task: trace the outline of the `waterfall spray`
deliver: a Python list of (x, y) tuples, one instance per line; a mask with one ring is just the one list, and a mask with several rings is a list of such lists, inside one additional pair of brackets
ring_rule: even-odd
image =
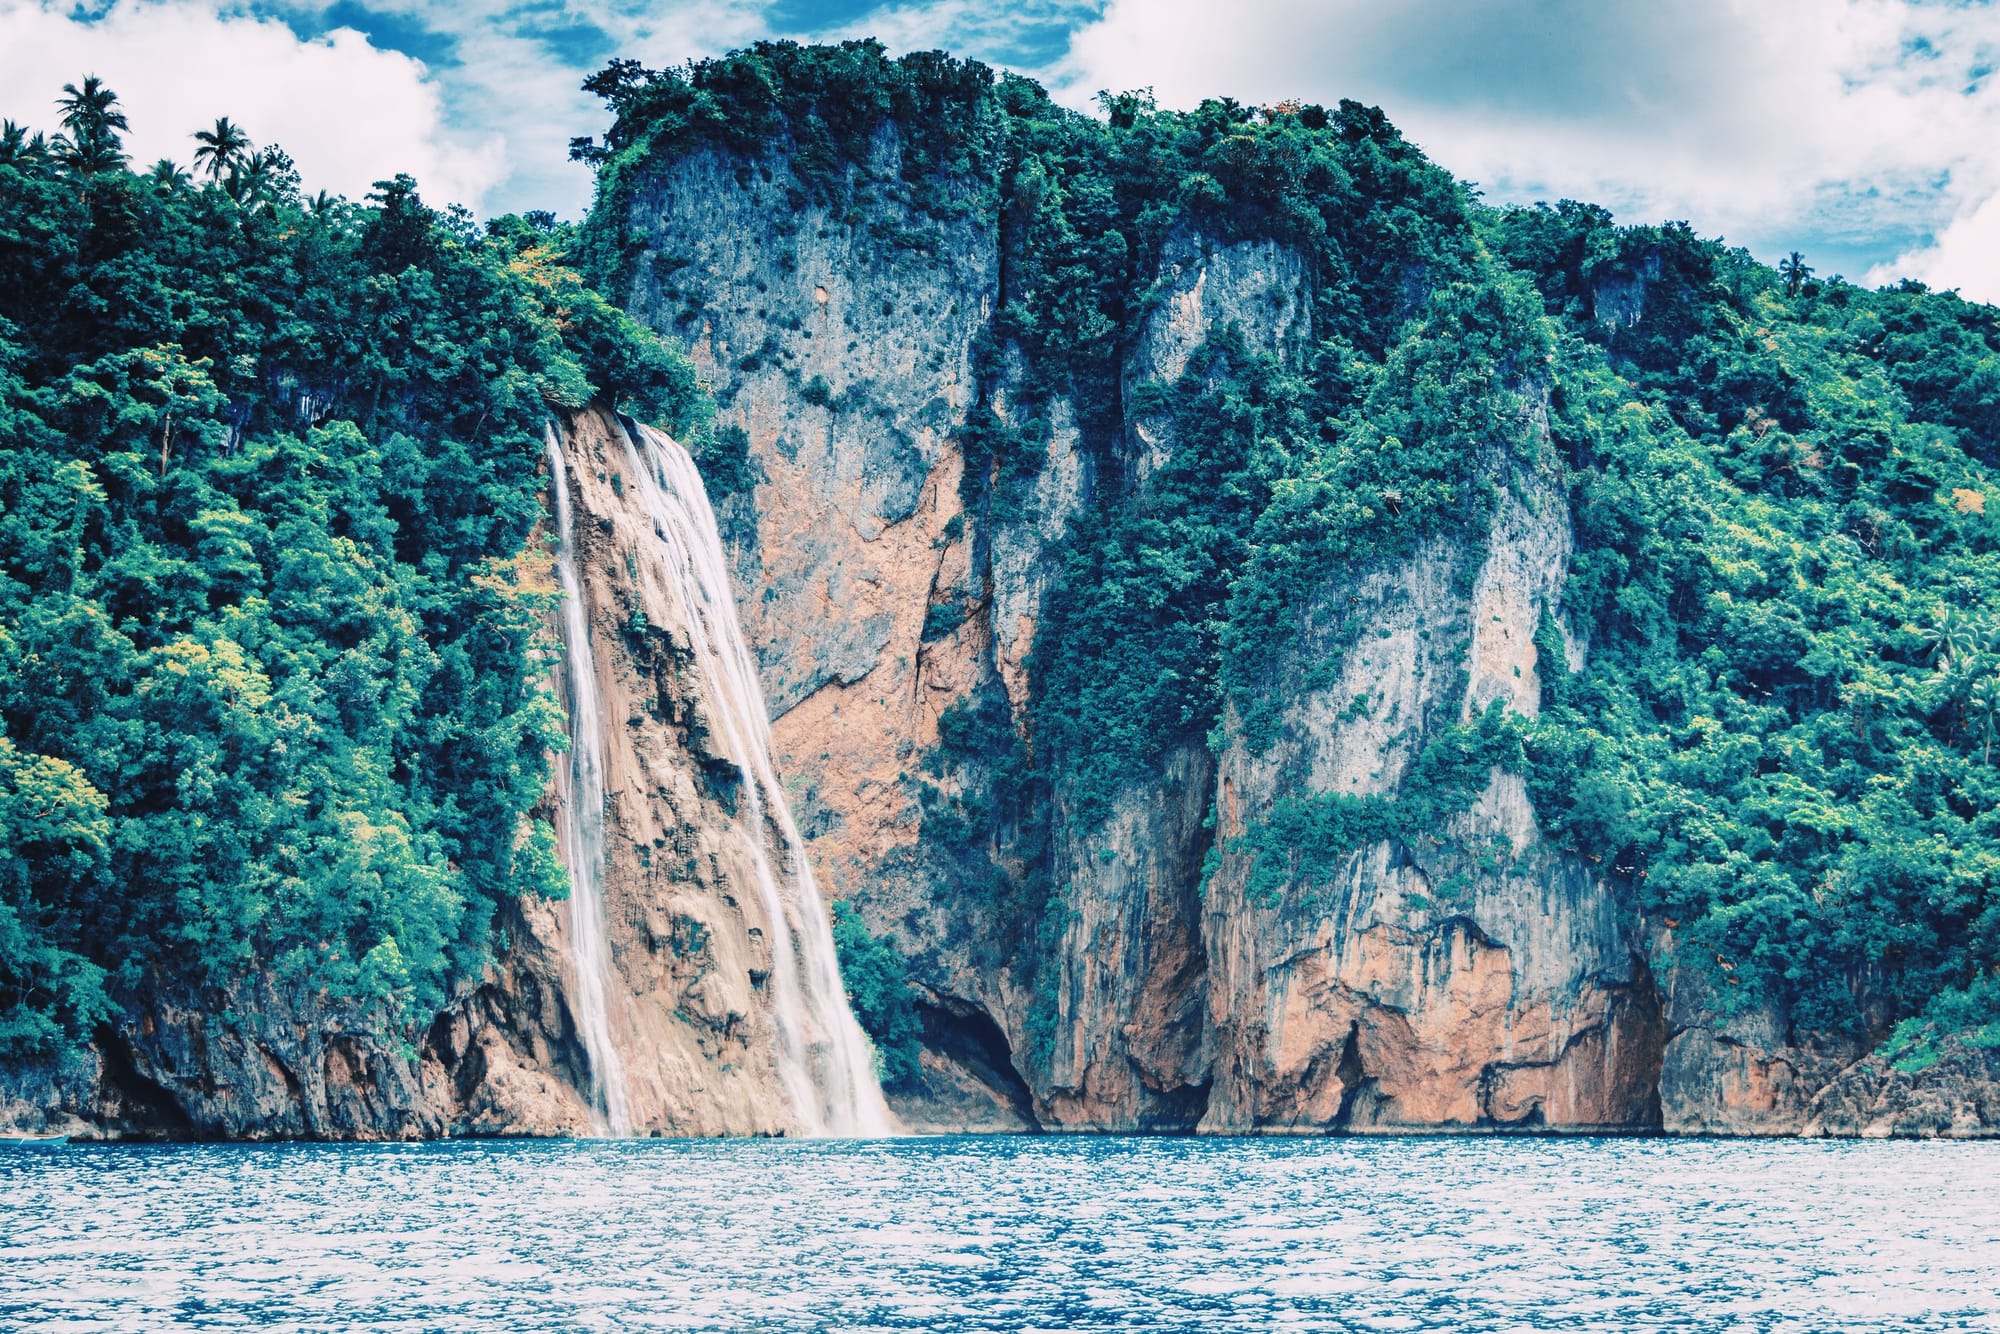
[[(870, 1048), (845, 998), (825, 904), (819, 895), (802, 841), (771, 763), (771, 739), (765, 699), (740, 627), (714, 513), (692, 459), (677, 442), (648, 426), (629, 425), (626, 443), (641, 502), (652, 522), (701, 675), (716, 706), (715, 726), (738, 766), (743, 802), (738, 823), (749, 852), (761, 905), (772, 929), (771, 1012), (778, 1039), (777, 1067), (802, 1128), (809, 1134), (880, 1135), (891, 1133), (888, 1113), (872, 1064)], [(773, 867), (770, 833), (773, 829), (784, 866)]]
[(559, 541), (557, 571), (561, 594), (560, 625), (563, 642), (570, 746), (567, 763), (557, 766), (562, 852), (570, 874), (569, 916), (575, 978), (573, 1013), (590, 1068), (587, 1095), (598, 1131), (615, 1137), (630, 1134), (631, 1124), (622, 1063), (610, 1031), (607, 983), (614, 977), (606, 924), (602, 889), (605, 863), (603, 758), (595, 667), (577, 569), (567, 472), (560, 444), (551, 425), (547, 441)]

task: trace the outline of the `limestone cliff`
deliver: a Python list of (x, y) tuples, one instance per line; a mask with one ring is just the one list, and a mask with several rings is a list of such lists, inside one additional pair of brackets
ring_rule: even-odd
[[(1354, 852), (1330, 879), (1250, 887), (1251, 857), (1226, 851), (1207, 887), (1205, 928), (1216, 947), (1211, 1008), (1223, 1050), (1205, 1128), (1246, 1131), (1526, 1127), (1643, 1129), (1660, 1123), (1655, 1091), (1664, 1034), (1659, 1002), (1612, 891), (1581, 861), (1543, 842), (1521, 778), (1496, 769), (1472, 808), (1415, 840), (1371, 844)], [(1286, 793), (1392, 794), (1402, 785), (1425, 729), (1496, 700), (1529, 717), (1539, 705), (1533, 627), (1545, 611), (1557, 616), (1569, 541), (1561, 493), (1544, 475), (1514, 476), (1471, 579), (1472, 552), (1432, 545), (1407, 562), (1335, 590), (1309, 620), (1298, 666), (1325, 654), (1341, 664), (1331, 686), (1291, 690), (1278, 741), (1260, 756), (1235, 739), (1223, 755), (1217, 827), (1224, 848)], [(1461, 662), (1470, 676), (1462, 704), (1452, 697)], [(1355, 639), (1345, 648), (1331, 629), (1338, 624)]]
[[(779, 161), (730, 161), (710, 150), (663, 165), (628, 221), (648, 241), (630, 303), (694, 344), (726, 419), (744, 425), (765, 480), (738, 510), (738, 568), (787, 767), (829, 882), (918, 957), (940, 1031), (959, 1032), (967, 1014), (1000, 1032), (1042, 1124), (1065, 1130), (1520, 1124), (1655, 1125), (1660, 1009), (1603, 882), (1541, 847), (1520, 781), (1503, 776), (1434, 849), (1369, 848), (1341, 879), (1272, 905), (1244, 901), (1241, 859), (1225, 853), (1203, 896), (1203, 858), (1285, 791), (1391, 792), (1425, 727), (1458, 706), (1448, 654), (1471, 645), (1472, 698), (1534, 707), (1533, 626), (1558, 597), (1568, 549), (1561, 490), (1533, 477), (1506, 509), (1468, 597), (1464, 552), (1438, 548), (1327, 590), (1328, 605), (1367, 604), (1362, 624), (1340, 641), (1324, 616), (1296, 647), (1297, 671), (1330, 656), (1342, 661), (1337, 685), (1290, 696), (1281, 743), (1259, 756), (1232, 738), (1217, 755), (1195, 740), (1125, 787), (1101, 825), (1063, 828), (1046, 857), (1069, 913), (1041, 966), (1055, 981), (1038, 1048), (1018, 960), (981, 957), (988, 905), (923, 851), (923, 810), (912, 775), (946, 706), (999, 684), (1021, 725), (1049, 564), (1071, 520), (1102, 486), (1142, 486), (1173, 447), (1168, 421), (1137, 414), (1122, 438), (1090, 448), (1060, 400), (1027, 504), (997, 520), (960, 513), (961, 457), (952, 432), (975, 402), (974, 344), (1002, 303), (998, 219), (961, 224), (929, 252), (895, 248), (875, 239), (919, 224), (909, 206), (887, 198), (843, 217), (811, 207), (772, 230), (788, 181)], [(1308, 336), (1306, 263), (1273, 242), (1217, 243), (1184, 228), (1157, 255), (1157, 303), (1126, 358), (1126, 391), (1176, 381), (1211, 332), (1231, 325), (1262, 351)], [(858, 175), (894, 180), (898, 142), (889, 129)], [(1503, 871), (1476, 869), (1496, 839), (1509, 846)], [(986, 388), (1002, 421), (1010, 411), (1005, 378)], [(1375, 700), (1367, 718), (1341, 717), (1357, 695)], [(958, 623), (935, 634), (940, 606)]]
[[(739, 590), (774, 714), (780, 761), (828, 886), (901, 944), (922, 994), (924, 1078), (891, 1096), (911, 1126), (1286, 1133), (1455, 1129), (1985, 1134), (1995, 1125), (1962, 1060), (1929, 1083), (1719, 1012), (1691, 993), (1607, 866), (1548, 842), (1521, 777), (1495, 768), (1471, 803), (1419, 837), (1367, 842), (1325, 875), (1263, 872), (1248, 835), (1281, 804), (1340, 794), (1395, 800), (1426, 741), (1498, 703), (1529, 718), (1539, 705), (1538, 632), (1563, 617), (1572, 539), (1563, 461), (1548, 438), (1546, 388), (1523, 374), (1519, 415), (1483, 465), (1496, 501), (1482, 531), (1332, 574), (1318, 590), (1265, 690), (1277, 707), (1275, 738), (1249, 737), (1233, 712), (1125, 779), (1103, 818), (1078, 819), (1055, 790), (1032, 821), (1003, 816), (968, 852), (958, 814), (1022, 796), (1004, 755), (940, 761), (940, 719), (1003, 716), (1018, 754), (1035, 754), (1036, 635), (1072, 534), (1090, 515), (1146, 488), (1177, 447), (1158, 396), (1222, 330), (1280, 359), (1309, 338), (1324, 273), (1295, 245), (1180, 226), (1134, 260), (1146, 304), (1122, 335), (1118, 420), (1086, 421), (1060, 389), (1041, 404), (1042, 452), (1002, 505), (965, 451), (976, 411), (1013, 428), (1028, 357), (1008, 312), (1025, 299), (1011, 267), (1023, 210), (1006, 183), (950, 170), (912, 184), (902, 124), (889, 118), (846, 171), (842, 203), (805, 203), (783, 134), (758, 149), (674, 148), (627, 169), (610, 207), (635, 259), (618, 299), (693, 347), (727, 423), (744, 427), (762, 480), (729, 508)], [(1601, 299), (1609, 322), (1630, 325), (1646, 294), (1640, 280)], [(1420, 273), (1385, 299), (1420, 302)], [(1565, 671), (1583, 663), (1588, 646), (1570, 635)], [(943, 217), (916, 194), (959, 201)]]

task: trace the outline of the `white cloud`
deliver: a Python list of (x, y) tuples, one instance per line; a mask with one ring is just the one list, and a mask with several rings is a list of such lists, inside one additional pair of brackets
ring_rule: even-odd
[(218, 13), (213, 5), (181, 0), (119, 4), (97, 22), (82, 21), (56, 0), (0, 0), (0, 114), (50, 131), (56, 128), (55, 101), (63, 84), (97, 73), (119, 94), (131, 124), (126, 145), (139, 165), (166, 156), (187, 164), (195, 147), (191, 134), (225, 115), (243, 125), (257, 143), (281, 143), (298, 162), (307, 186), (359, 198), (378, 180), (404, 170), (417, 177), (428, 200), (477, 205), (506, 172), (504, 143), (491, 133), (455, 131), (446, 125), (441, 92), (420, 61), (375, 48), (358, 32), (339, 28), (315, 40), (302, 40), (282, 21)]
[(1919, 279), (1935, 288), (1955, 288), (1968, 299), (2000, 304), (2000, 194), (1994, 194), (1947, 226), (1929, 245), (1913, 249), (1870, 272), (1866, 281), (1879, 285), (1904, 277)]
[(572, 4), (568, 11), (604, 30), (612, 47), (585, 68), (563, 63), (550, 55), (519, 16), (532, 12), (510, 0), (484, 0), (500, 11), (487, 20), (473, 3), (439, 15), (428, 0), (407, 0), (460, 33), (466, 110), (507, 127), (515, 174), (499, 202), (510, 208), (550, 208), (574, 217), (589, 207), (592, 177), (587, 168), (567, 162), (568, 141), (578, 135), (601, 135), (610, 121), (602, 102), (581, 90), (581, 80), (615, 54), (657, 67), (719, 54), (767, 35), (761, 24), (761, 8), (743, 0), (708, 0), (686, 5), (643, 3), (631, 9), (603, 0)]
[(809, 36), (816, 40), (841, 40), (873, 36), (893, 54), (935, 49), (1032, 74), (1054, 53), (1061, 50), (1076, 27), (1099, 16), (1104, 6), (1096, 0), (1011, 0), (1003, 5), (992, 0), (891, 0), (868, 12)]
[(1061, 94), (1078, 106), (1096, 89), (1153, 86), (1163, 105), (1186, 106), (1213, 94), (1266, 103), (1288, 97), (1331, 102), (1343, 96), (1377, 104), (1438, 162), (1503, 199), (1569, 196), (1606, 203), (1631, 220), (1682, 218), (1770, 255), (1810, 237), (1843, 253), (1879, 256), (1901, 250), (1972, 292), (1975, 243), (1916, 251), (1910, 245), (1960, 215), (1972, 220), (2000, 188), (2000, 77), (2000, 9), (1905, 0), (1415, 0), (1391, 6), (1348, 0), (1303, 5), (1295, 0), (1113, 0), (1101, 20), (1080, 30), (1055, 78)]
[[(604, 107), (578, 87), (584, 76), (615, 54), (657, 67), (718, 55), (779, 34), (772, 24), (773, 0), (564, 0), (559, 4), (524, 3), (520, 0), (364, 0), (371, 14), (393, 19), (451, 52), (451, 64), (436, 71), (449, 123), (495, 132), (505, 141), (507, 178), (486, 200), (493, 209), (549, 208), (573, 217), (590, 205), (590, 172), (566, 161), (571, 137), (602, 132), (608, 119)], [(893, 0), (860, 17), (783, 35), (810, 41), (876, 35), (894, 52), (942, 46), (958, 54), (994, 58), (1054, 44), (1079, 12), (1092, 11), (1092, 0), (1028, 0), (1002, 7), (985, 0)], [(328, 16), (352, 12), (327, 0), (262, 0), (280, 6), (304, 28), (327, 27)], [(551, 33), (601, 33), (601, 51), (573, 40), (550, 41)]]
[[(582, 78), (616, 54), (657, 66), (720, 53), (767, 35), (761, 0), (704, 0), (661, 4), (654, 0), (566, 0), (560, 4), (523, 3), (519, 0), (366, 0), (366, 10), (422, 33), (426, 41), (450, 50), (450, 62), (432, 73), (444, 96), (445, 123), (475, 129), (499, 144), (504, 177), (484, 201), (490, 211), (547, 208), (573, 218), (589, 207), (592, 177), (588, 169), (567, 160), (568, 143), (573, 136), (602, 133), (608, 120), (603, 105), (580, 89)], [(328, 0), (270, 0), (306, 28), (325, 27), (331, 14), (347, 13)], [(601, 33), (602, 51), (574, 35)]]

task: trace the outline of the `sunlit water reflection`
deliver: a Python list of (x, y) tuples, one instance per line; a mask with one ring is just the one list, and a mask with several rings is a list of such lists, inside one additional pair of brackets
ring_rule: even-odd
[(1300, 1141), (965, 1138), (863, 1142), (456, 1143), (412, 1146), (79, 1146), (0, 1149), (0, 1327), (45, 1330), (192, 1328), (427, 1331), (932, 1329), (939, 1330), (1715, 1330), (2000, 1329), (2000, 1144), (1437, 1139)]

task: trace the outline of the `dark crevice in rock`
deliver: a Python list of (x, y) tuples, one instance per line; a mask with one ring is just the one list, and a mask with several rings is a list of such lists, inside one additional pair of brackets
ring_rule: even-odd
[[(472, 1007), (468, 1004), (465, 1015), (448, 1011), (437, 1018), (430, 1028), (427, 1040), (429, 1048), (447, 1077), (457, 1105), (463, 1106), (469, 1103), (488, 1072), (486, 1054), (477, 1041), (473, 1040), (471, 1030)], [(455, 1031), (461, 1023), (466, 1025), (464, 1049), (458, 1050)]]
[(1182, 1134), (1193, 1133), (1207, 1111), (1213, 1086), (1213, 1079), (1204, 1079), (1197, 1083), (1170, 1090), (1158, 1091), (1156, 1109), (1143, 1128), (1149, 1131)]
[(278, 1075), (285, 1088), (292, 1103), (301, 1107), (305, 1106), (305, 1092), (301, 1082), (294, 1070), (279, 1055), (269, 1044), (259, 1044), (259, 1049), (272, 1070)]
[(920, 1040), (926, 1057), (920, 1089), (891, 1093), (896, 1112), (915, 1129), (945, 1128), (955, 1113), (963, 1118), (968, 1111), (995, 1129), (1012, 1128), (1035, 1134), (1043, 1128), (1035, 1115), (1032, 1092), (1014, 1064), (1012, 1049), (1001, 1028), (984, 1008), (953, 998), (941, 998), (939, 1003), (919, 1002)]
[(96, 1043), (103, 1059), (103, 1085), (113, 1095), (118, 1110), (117, 1124), (109, 1128), (122, 1137), (185, 1140), (199, 1138), (195, 1125), (169, 1089), (140, 1072), (123, 1037), (107, 1027), (99, 1030)]
[(1350, 1024), (1334, 1074), (1342, 1086), (1341, 1099), (1330, 1129), (1336, 1132), (1345, 1132), (1350, 1128), (1358, 1100), (1365, 1087), (1372, 1085), (1373, 1081), (1365, 1072), (1360, 1053), (1359, 1032), (1360, 1026), (1358, 1019)]
[(1634, 956), (1634, 974), (1629, 993), (1630, 1001), (1636, 1008), (1649, 1043), (1639, 1058), (1644, 1062), (1640, 1077), (1646, 1092), (1639, 1122), (1646, 1129), (1658, 1133), (1664, 1129), (1663, 1105), (1660, 1092), (1667, 1044), (1672, 1038), (1665, 999), (1656, 978), (1646, 960), (1640, 956)]

